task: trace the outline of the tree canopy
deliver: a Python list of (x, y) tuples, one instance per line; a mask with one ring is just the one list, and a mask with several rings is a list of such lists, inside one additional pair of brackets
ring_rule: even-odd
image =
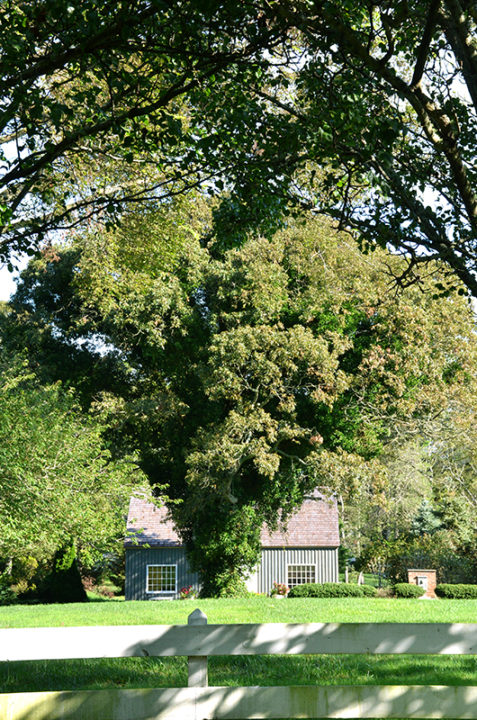
[(47, 231), (69, 227), (94, 216), (114, 222), (126, 201), (153, 203), (199, 185), (225, 197), (214, 218), (227, 243), (243, 241), (245, 230), (258, 227), (271, 234), (291, 207), (304, 206), (333, 217), (341, 227), (357, 231), (363, 243), (392, 246), (408, 259), (398, 277), (404, 285), (420, 278), (430, 259), (439, 259), (476, 295), (477, 202), (475, 193), (476, 83), (475, 8), (470, 0), (442, 0), (365, 3), (361, 0), (333, 2), (310, 1), (182, 2), (178, 0), (140, 0), (133, 4), (89, 1), (75, 7), (63, 0), (47, 0), (39, 5), (18, 1), (1, 4), (1, 95), (4, 108), (1, 135), (3, 149), (2, 208), (4, 228), (2, 258), (11, 251), (31, 249)]
[[(223, 68), (237, 68), (274, 46), (282, 30), (256, 24), (254, 4), (181, 3), (176, 0), (139, 0), (133, 3), (87, 1), (78, 6), (62, 0), (46, 0), (40, 4), (18, 1), (0, 4), (0, 95), (3, 107), (0, 130), (2, 152), (1, 215), (4, 236), (0, 255), (5, 258), (11, 250), (28, 250), (49, 231), (69, 228), (96, 215), (112, 219), (125, 201), (135, 204), (173, 195), (198, 184), (214, 173), (211, 162), (196, 149), (204, 132), (186, 104), (194, 87), (208, 94)], [(241, 41), (235, 39), (236, 23), (241, 24)]]
[[(435, 299), (435, 280), (426, 280), (425, 292), (415, 285), (400, 293), (390, 291), (393, 276), (402, 269), (402, 260), (381, 250), (368, 257), (322, 222), (292, 223), (272, 239), (252, 237), (240, 247), (220, 252), (215, 241), (204, 240), (203, 229), (209, 223), (207, 207), (202, 207), (179, 200), (151, 216), (148, 242), (138, 243), (136, 232), (143, 238), (145, 218), (124, 224), (118, 232), (80, 234), (71, 246), (48, 249), (40, 259), (32, 261), (11, 304), (4, 334), (11, 344), (29, 342), (32, 364), (51, 382), (71, 349), (90, 355), (71, 382), (82, 388), (83, 405), (108, 418), (109, 440), (114, 453), (139, 447), (141, 467), (152, 483), (168, 484), (167, 495), (179, 502), (170, 508), (208, 593), (222, 592), (230, 580), (255, 563), (261, 522), (274, 526), (281, 510), (284, 517), (300, 503), (305, 493), (320, 485), (326, 492), (352, 492), (366, 480), (375, 497), (384, 495), (387, 469), (378, 459), (391, 442), (400, 445), (416, 433), (424, 419), (440, 415), (468, 384), (473, 386), (476, 348), (472, 318), (465, 298)], [(95, 382), (81, 380), (98, 361), (111, 370), (94, 374)], [(172, 252), (168, 231), (177, 239)]]
[(41, 560), (51, 558), (57, 549), (75, 544), (84, 563), (96, 560), (124, 534), (124, 516), (130, 495), (137, 480), (126, 463), (113, 463), (104, 444), (102, 425), (81, 413), (72, 396), (64, 392), (59, 385), (42, 386), (20, 358), (6, 360), (3, 353), (0, 372), (0, 520), (2, 527), (0, 542), (0, 559), (12, 559), (29, 555)]

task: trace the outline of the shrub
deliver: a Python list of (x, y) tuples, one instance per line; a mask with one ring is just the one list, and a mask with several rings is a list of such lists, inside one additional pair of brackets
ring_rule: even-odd
[(364, 597), (376, 597), (378, 596), (378, 592), (376, 587), (369, 585), (361, 585), (360, 587), (362, 591)]
[(474, 581), (475, 571), (473, 560), (465, 555), (460, 555), (455, 546), (455, 536), (447, 530), (439, 530), (433, 534), (409, 539), (401, 538), (394, 542), (389, 544), (386, 565), (386, 571), (394, 581), (407, 581), (407, 568), (431, 568), (436, 569), (438, 579), (444, 583), (468, 583)]
[(375, 595), (372, 588), (365, 591), (364, 588), (369, 586), (341, 583), (306, 583), (293, 587), (288, 594), (288, 598), (311, 597), (329, 598), (332, 597), (361, 597)]
[(219, 598), (246, 598), (250, 596), (245, 581), (238, 572), (233, 574), (227, 573), (220, 573), (214, 577), (214, 587), (209, 583), (205, 588), (203, 585), (199, 597), (204, 598), (212, 597)]
[(61, 550), (57, 551), (53, 561), (53, 570), (45, 579), (43, 586), (39, 593), (41, 600), (50, 603), (59, 603), (82, 602), (87, 601), (87, 596), (82, 583), (76, 560), (76, 552), (73, 544)]
[(87, 575), (93, 577), (95, 586), (112, 586), (112, 589), (117, 588), (117, 593), (113, 591), (113, 594), (124, 594), (125, 584), (125, 557), (124, 550), (116, 552), (110, 552), (103, 554), (102, 558), (93, 564), (87, 571)]
[(0, 606), (5, 605), (9, 605), (13, 604), (17, 602), (17, 598), (16, 594), (12, 589), (9, 584), (11, 579), (9, 576), (0, 574)]
[(477, 585), (467, 584), (448, 584), (444, 583), (442, 584), (438, 584), (435, 591), (439, 597), (451, 599), (466, 599), (477, 598)]
[(456, 534), (447, 530), (438, 530), (430, 535), (423, 535), (418, 537), (402, 536), (394, 540), (385, 541), (381, 538), (377, 541), (370, 543), (363, 552), (356, 566), (373, 572), (384, 571), (387, 577), (394, 583), (406, 582), (408, 578), (408, 568), (432, 568), (436, 570), (439, 581), (445, 583), (471, 583), (477, 579), (475, 559), (459, 552)]
[(425, 592), (424, 588), (414, 584), (410, 583), (397, 583), (394, 588), (395, 595), (400, 598), (417, 598), (422, 596)]

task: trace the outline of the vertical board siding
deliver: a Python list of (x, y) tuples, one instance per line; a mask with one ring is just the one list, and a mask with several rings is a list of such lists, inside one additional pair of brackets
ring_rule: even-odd
[[(316, 582), (338, 582), (338, 548), (266, 548), (261, 551), (261, 563), (258, 569), (258, 583), (257, 592), (269, 594), (274, 582), (287, 583), (287, 565), (291, 564), (316, 565)], [(174, 594), (146, 594), (146, 566), (152, 564), (177, 565), (177, 592), (181, 587), (192, 585), (197, 592), (200, 587), (198, 575), (190, 571), (184, 549), (175, 547), (169, 548), (146, 548), (140, 546), (132, 548), (126, 548), (126, 600), (144, 600), (168, 597), (178, 597), (178, 592)]]
[[(198, 593), (199, 587), (198, 574), (191, 572), (183, 548), (152, 548), (136, 547), (134, 548), (126, 548), (126, 600), (145, 600), (169, 597), (178, 597), (181, 588), (191, 585)], [(164, 565), (177, 565), (177, 593), (151, 594), (146, 592), (146, 566), (155, 564)]]
[(297, 548), (293, 549), (279, 548), (262, 549), (260, 566), (258, 576), (258, 593), (269, 593), (274, 582), (287, 583), (287, 565), (316, 565), (316, 582), (338, 582), (338, 548)]

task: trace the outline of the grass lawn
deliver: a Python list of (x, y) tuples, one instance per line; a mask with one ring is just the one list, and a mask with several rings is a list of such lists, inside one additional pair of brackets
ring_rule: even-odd
[(209, 623), (245, 623), (284, 622), (295, 623), (320, 622), (477, 622), (477, 600), (431, 600), (372, 598), (308, 599), (303, 598), (279, 600), (265, 597), (225, 600), (147, 601), (124, 602), (104, 601), (81, 604), (16, 606), (0, 607), (0, 628), (62, 626), (153, 624), (186, 624), (188, 615), (199, 606), (207, 615)]
[[(310, 599), (280, 600), (259, 597), (245, 600), (207, 600), (164, 602), (95, 602), (77, 605), (23, 606), (0, 607), (0, 627), (23, 627), (138, 624), (183, 624), (193, 609), (200, 607), (207, 615), (210, 623), (297, 622), (473, 622), (477, 617), (477, 600), (437, 601), (350, 598), (340, 599)], [(401, 684), (432, 684), (455, 685), (477, 684), (477, 657), (414, 656), (336, 656), (257, 657), (245, 656), (210, 658), (209, 663), (209, 685)], [(142, 687), (183, 686), (187, 684), (186, 658), (123, 658), (56, 661), (0, 663), (0, 692), (72, 689), (95, 689), (113, 687)]]

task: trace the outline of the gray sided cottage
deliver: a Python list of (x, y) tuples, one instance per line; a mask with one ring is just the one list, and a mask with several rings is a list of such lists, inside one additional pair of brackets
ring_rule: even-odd
[[(290, 587), (307, 582), (338, 582), (338, 553), (339, 539), (337, 506), (335, 501), (325, 499), (317, 491), (313, 496), (306, 499), (300, 509), (290, 517), (286, 526), (270, 533), (264, 525), (261, 532), (261, 559), (254, 572), (247, 580), (247, 586), (250, 591), (269, 594), (274, 582), (283, 583)], [(134, 497), (130, 502), (127, 526), (128, 536), (125, 542), (126, 556), (126, 600), (170, 599), (179, 597), (181, 588), (191, 586), (198, 592), (201, 584), (198, 575), (190, 570), (184, 548), (165, 507), (157, 508), (143, 499)]]

